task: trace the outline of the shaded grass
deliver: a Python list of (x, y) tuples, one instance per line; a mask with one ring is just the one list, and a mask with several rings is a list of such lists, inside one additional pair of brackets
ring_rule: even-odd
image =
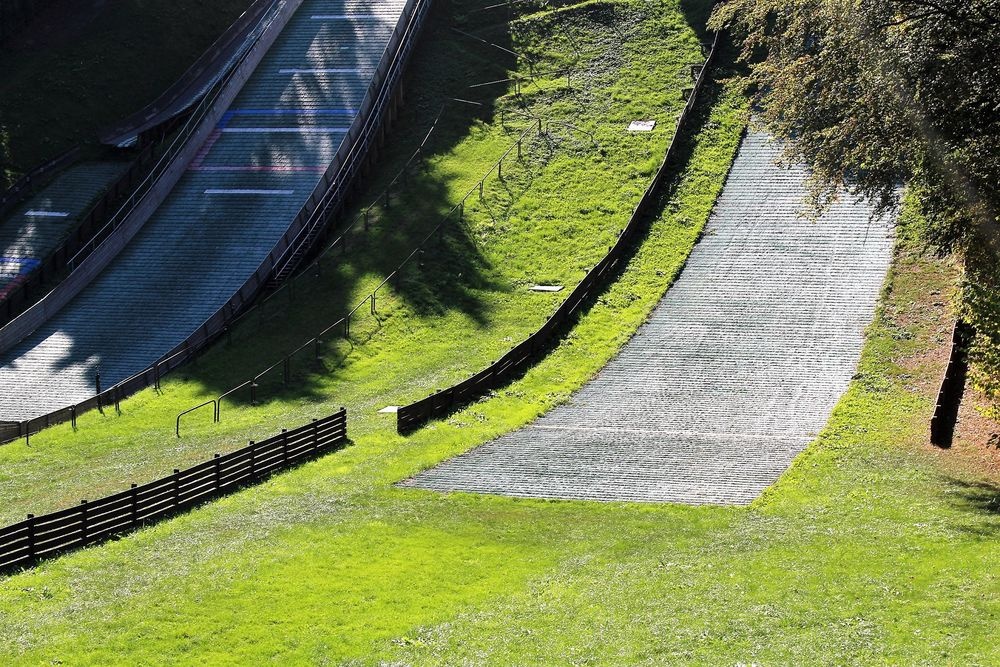
[[(112, 545), (91, 549), (6, 580), (0, 590), (1, 624), (15, 662), (131, 663), (149, 661), (239, 663), (278, 660), (286, 663), (417, 664), (734, 664), (992, 664), (997, 658), (992, 635), (1000, 588), (995, 499), (1000, 489), (974, 479), (948, 479), (919, 452), (932, 398), (909, 390), (908, 360), (937, 345), (929, 322), (908, 317), (935, 289), (948, 289), (955, 277), (948, 266), (903, 249), (899, 252), (863, 356), (860, 378), (852, 384), (823, 434), (764, 497), (746, 509), (539, 501), (394, 489), (391, 482), (533, 416), (543, 404), (601, 363), (616, 347), (608, 322), (629, 285), (655, 280), (659, 247), (671, 226), (661, 217), (620, 283), (582, 319), (574, 337), (509, 389), (405, 441), (364, 437), (356, 447)], [(678, 195), (680, 203), (699, 196), (696, 165)]]

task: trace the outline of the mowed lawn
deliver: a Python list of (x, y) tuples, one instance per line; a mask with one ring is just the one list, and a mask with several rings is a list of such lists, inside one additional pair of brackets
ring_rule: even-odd
[[(361, 328), (350, 346), (330, 342), (326, 372), (300, 376), (308, 389), (269, 397), (269, 403), (226, 408), (223, 424), (192, 426), (191, 435), (172, 439), (173, 415), (246, 374), (250, 366), (265, 366), (268, 348), (289, 343), (274, 320), (304, 324), (363, 295), (389, 261), (372, 241), (413, 228), (404, 246), (431, 222), (389, 226), (345, 256), (341, 292), (316, 286), (167, 385), (123, 404), (124, 416), (81, 419), (80, 431), (58, 428), (24, 444), (0, 448), (0, 512), (13, 521), (26, 511), (42, 511), (210, 456), (212, 448), (295, 424), (344, 403), (349, 409), (353, 443), (346, 449), (132, 536), (0, 580), (0, 636), (7, 663), (400, 664), (677, 663), (996, 663), (998, 487), (954, 467), (944, 467), (923, 445), (957, 271), (949, 264), (900, 247), (859, 373), (823, 435), (797, 461), (792, 471), (751, 508), (687, 507), (504, 499), (397, 489), (392, 484), (410, 474), (527, 422), (593, 376), (638, 326), (677, 273), (721, 187), (745, 118), (744, 103), (723, 85), (708, 90), (712, 105), (687, 148), (690, 155), (661, 211), (623, 275), (583, 317), (566, 340), (521, 381), (405, 439), (375, 408), (416, 397), (480, 368), (543, 321), (555, 302), (536, 303), (524, 283), (539, 278), (566, 281), (595, 260), (627, 216), (664, 148), (686, 60), (697, 59), (697, 40), (675, 4), (616, 3), (636, 11), (637, 32), (686, 45), (674, 58), (677, 76), (650, 76), (652, 61), (671, 51), (631, 41), (631, 48), (593, 68), (587, 102), (605, 101), (607, 110), (588, 121), (609, 156), (572, 144), (528, 162), (507, 198), (496, 194), (495, 217), (471, 210), (468, 231), (453, 236), (389, 299), (380, 328)], [(452, 202), (505, 147), (496, 117), (453, 127), (456, 138), (441, 148), (417, 188), (441, 188), (440, 208)], [(661, 113), (663, 134), (628, 138), (621, 122), (635, 115)], [(572, 107), (554, 77), (536, 102), (549, 108)], [(479, 281), (455, 294), (437, 280), (450, 267)], [(413, 77), (445, 84), (452, 74), (431, 66), (424, 50)], [(398, 136), (423, 136), (414, 129), (438, 110), (425, 100), (425, 116), (403, 117)], [(616, 42), (592, 20), (579, 26), (595, 45)], [(444, 22), (431, 34), (462, 52)], [(512, 31), (511, 39), (531, 44), (530, 30)]]

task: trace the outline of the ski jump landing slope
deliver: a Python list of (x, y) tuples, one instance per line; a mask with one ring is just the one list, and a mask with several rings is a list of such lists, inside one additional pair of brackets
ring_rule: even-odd
[(95, 374), (100, 372), (104, 389), (144, 369), (180, 343), (226, 303), (271, 251), (318, 183), (337, 152), (372, 79), (386, 45), (403, 12), (405, 0), (303, 0), (170, 194), (118, 257), (66, 307), (19, 344), (0, 355), (0, 421), (22, 421), (77, 403), (95, 395)]
[(781, 147), (762, 134), (750, 134), (744, 141), (714, 213), (681, 276), (639, 332), (603, 370), (568, 402), (521, 430), (491, 442), (401, 483), (405, 486), (529, 497), (706, 504), (747, 504), (773, 483), (823, 427), (856, 370), (866, 326), (871, 322), (891, 256), (891, 221), (872, 219), (873, 207), (846, 195), (816, 222), (801, 217), (807, 172), (775, 166)]

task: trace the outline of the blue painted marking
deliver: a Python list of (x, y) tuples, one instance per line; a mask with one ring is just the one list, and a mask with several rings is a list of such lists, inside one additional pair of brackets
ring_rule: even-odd
[(11, 257), (0, 257), (0, 264), (15, 264), (20, 266), (20, 269), (16, 275), (23, 275), (30, 272), (43, 264), (40, 260), (33, 258)]

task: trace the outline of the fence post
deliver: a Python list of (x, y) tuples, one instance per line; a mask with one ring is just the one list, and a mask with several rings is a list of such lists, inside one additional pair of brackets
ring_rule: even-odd
[(131, 521), (132, 525), (134, 526), (138, 524), (138, 509), (137, 488), (137, 484), (132, 483), (130, 487), (130, 499)]
[(257, 398), (256, 389), (258, 385), (256, 383), (252, 378), (250, 381), (250, 390), (251, 406), (257, 406)]
[(288, 462), (288, 446), (287, 439), (288, 441), (287, 433), (287, 429), (281, 429), (281, 437), (282, 461), (283, 467), (287, 466)]
[(318, 419), (313, 418), (312, 421), (312, 433), (313, 449), (318, 451), (319, 447), (318, 426)]
[(173, 491), (174, 507), (179, 506), (180, 500), (180, 469), (174, 469), (173, 474)]
[(103, 415), (103, 408), (101, 398), (101, 385), (100, 374), (98, 371), (95, 376), (96, 397), (97, 401), (97, 407), (99, 412)]
[(29, 561), (33, 561), (36, 559), (35, 546), (35, 514), (27, 514), (28, 530), (27, 539), (28, 557)]
[(75, 431), (77, 430), (77, 414), (76, 405), (70, 406), (71, 424), (72, 430)]
[(216, 491), (220, 490), (221, 486), (221, 475), (220, 454), (216, 453), (213, 460), (214, 462), (214, 485)]
[(255, 442), (251, 440), (248, 446), (250, 456), (249, 457), (249, 478), (252, 483), (256, 475), (255, 462)]
[(81, 499), (81, 539), (85, 544), (88, 539), (88, 526), (87, 505), (88, 501), (85, 499)]

